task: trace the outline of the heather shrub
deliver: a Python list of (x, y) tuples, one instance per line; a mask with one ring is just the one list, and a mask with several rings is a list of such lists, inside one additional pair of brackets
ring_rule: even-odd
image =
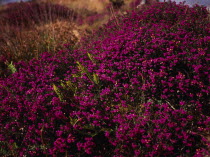
[[(0, 101), (1, 107), (0, 118), (1, 124), (0, 137), (1, 144), (0, 155), (23, 156), (38, 156), (43, 155), (62, 156), (70, 154), (71, 155), (79, 156), (92, 153), (92, 148), (93, 146), (97, 147), (95, 154), (110, 154), (111, 145), (105, 137), (103, 133), (106, 130), (110, 130), (108, 126), (103, 128), (89, 124), (87, 120), (83, 118), (84, 111), (79, 114), (81, 107), (77, 99), (80, 97), (77, 83), (69, 80), (69, 75), (78, 73), (76, 63), (73, 58), (63, 50), (54, 56), (52, 54), (46, 53), (42, 54), (39, 59), (34, 59), (29, 62), (20, 62), (17, 64), (12, 64), (10, 69), (13, 74), (10, 75), (6, 78), (0, 80)], [(101, 113), (92, 113), (93, 117)], [(98, 147), (93, 141), (98, 141)], [(87, 115), (92, 112), (87, 110)], [(101, 140), (105, 143), (100, 144)], [(91, 111), (94, 112), (94, 106)]]
[[(97, 107), (100, 112), (110, 112), (109, 116), (113, 123), (105, 134), (109, 141), (114, 147), (115, 156), (204, 156), (204, 154), (199, 154), (202, 148), (208, 149), (205, 140), (207, 136), (209, 127), (209, 58), (209, 22), (207, 19), (208, 13), (204, 8), (197, 6), (190, 8), (184, 5), (177, 5), (174, 3), (158, 3), (150, 7), (146, 7), (139, 11), (131, 13), (123, 18), (118, 18), (111, 21), (101, 29), (90, 37), (83, 41), (83, 45), (80, 49), (76, 51), (75, 58), (87, 69), (83, 72), (82, 79), (78, 77), (80, 83), (81, 95), (78, 100), (85, 105), (80, 108), (85, 111), (98, 105), (107, 111), (102, 111)], [(101, 126), (101, 116), (98, 120), (94, 119), (90, 123), (95, 123)], [(94, 81), (94, 75), (97, 75), (99, 81)], [(89, 42), (89, 38), (94, 39)]]
[(71, 66), (73, 64), (71, 59), (61, 52), (55, 56), (51, 56), (47, 53), (45, 53), (38, 59), (33, 59), (28, 63), (22, 62), (12, 65), (16, 68), (17, 72), (13, 73), (9, 78), (1, 79), (0, 88), (1, 110), (0, 114), (1, 128), (0, 133), (1, 149), (0, 154), (4, 155), (21, 156), (25, 155), (30, 156), (38, 156), (46, 152), (53, 144), (57, 138), (56, 132), (72, 126), (69, 123), (68, 116), (71, 112), (71, 108), (69, 103), (59, 101), (56, 94), (53, 90), (53, 84), (58, 84), (63, 78), (62, 74), (68, 70), (72, 69)]
[[(130, 13), (111, 21), (92, 35), (84, 39), (76, 50), (67, 52), (61, 52), (53, 56), (45, 53), (38, 59), (34, 59), (27, 63), (20, 62), (10, 65), (11, 75), (0, 80), (0, 103), (1, 107), (0, 118), (0, 143), (2, 147), (0, 153), (21, 156), (39, 156), (43, 155), (60, 156), (198, 156), (208, 156), (209, 145), (207, 138), (210, 123), (209, 112), (209, 42), (209, 23), (206, 19), (208, 14), (204, 8), (197, 6), (193, 8), (173, 3), (159, 3), (139, 11)], [(168, 12), (168, 16), (163, 15)]]

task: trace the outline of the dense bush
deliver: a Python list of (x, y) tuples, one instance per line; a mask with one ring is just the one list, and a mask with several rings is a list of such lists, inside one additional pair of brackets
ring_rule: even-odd
[(1, 106), (0, 119), (0, 139), (2, 148), (0, 153), (22, 156), (39, 156), (45, 154), (56, 156), (163, 156), (203, 156), (208, 155), (209, 144), (206, 139), (209, 132), (210, 121), (209, 114), (209, 61), (210, 33), (209, 29), (210, 23), (206, 19), (208, 14), (205, 8), (197, 6), (191, 8), (173, 3), (159, 3), (136, 12), (130, 13), (124, 17), (119, 17), (117, 21), (111, 21), (96, 33), (84, 39), (78, 49), (70, 53), (61, 52), (54, 56), (43, 54), (39, 60), (33, 60), (28, 63), (20, 63), (10, 66), (11, 71), (15, 72), (7, 78), (0, 80), (0, 102)]
[[(68, 57), (64, 56), (62, 58), (62, 51), (61, 53), (53, 57), (46, 53), (42, 55), (39, 60), (34, 59), (27, 63), (21, 62), (14, 67), (18, 72), (14, 73), (12, 76), (0, 81), (1, 114), (0, 118), (1, 124), (0, 138), (1, 142), (1, 153), (5, 152), (5, 155), (9, 155), (9, 151), (13, 153), (18, 152), (18, 156), (27, 155), (39, 155), (39, 153), (43, 154), (45, 147), (52, 147), (53, 142), (56, 140), (56, 131), (62, 127), (70, 127), (68, 124), (69, 120), (63, 121), (62, 111), (69, 115), (71, 107), (70, 103), (61, 103), (52, 89), (53, 83), (58, 84), (64, 72), (71, 69), (71, 59), (67, 60)], [(50, 136), (50, 140), (46, 138)]]

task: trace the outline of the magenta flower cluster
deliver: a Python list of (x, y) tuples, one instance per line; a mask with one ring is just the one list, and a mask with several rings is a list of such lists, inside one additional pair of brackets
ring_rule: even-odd
[(18, 71), (6, 78), (0, 78), (0, 139), (1, 151), (11, 155), (25, 156), (38, 156), (42, 155), (59, 156), (117, 156), (142, 156), (146, 157), (167, 156), (190, 156), (199, 157), (208, 155), (209, 143), (207, 136), (210, 130), (209, 83), (210, 75), (209, 70), (210, 24), (207, 20), (208, 13), (205, 8), (197, 6), (190, 8), (182, 4), (170, 3), (158, 3), (153, 5), (112, 20), (106, 25), (87, 38), (83, 39), (76, 50), (67, 52), (60, 52), (54, 56), (44, 53), (39, 60), (32, 60), (28, 63), (22, 63), (14, 64)]

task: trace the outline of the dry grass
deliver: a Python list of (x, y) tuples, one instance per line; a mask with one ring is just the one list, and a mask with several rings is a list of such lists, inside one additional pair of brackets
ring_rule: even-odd
[(13, 28), (9, 26), (6, 26), (0, 31), (2, 35), (0, 39), (0, 51), (2, 55), (7, 56), (8, 59), (14, 61), (25, 60), (29, 60), (34, 57), (38, 57), (39, 54), (43, 52), (52, 52), (52, 53), (60, 50), (63, 49), (63, 44), (64, 44), (68, 43), (73, 45), (77, 42), (79, 37), (78, 32), (75, 25), (66, 21), (56, 21), (56, 22), (45, 24), (38, 26), (34, 26), (33, 29), (25, 30), (15, 30), (18, 28)]
[[(0, 60), (3, 55), (9, 62), (11, 61), (16, 62), (22, 60), (27, 61), (35, 57), (38, 57), (40, 53), (45, 52), (49, 52), (53, 53), (64, 49), (63, 46), (65, 44), (69, 44), (74, 46), (80, 38), (76, 25), (72, 20), (68, 20), (71, 18), (71, 14), (69, 14), (69, 17), (61, 18), (57, 18), (56, 15), (54, 20), (41, 21), (36, 23), (30, 22), (30, 18), (26, 19), (29, 23), (29, 26), (22, 26), (22, 22), (20, 25), (14, 25), (10, 24), (13, 20), (4, 21), (3, 15), (6, 15), (12, 12), (8, 12), (13, 9), (7, 10), (7, 8), (16, 5), (5, 5), (0, 11), (0, 25), (1, 23), (0, 32)], [(16, 7), (14, 9), (18, 10), (18, 7), (23, 10), (20, 15), (24, 14), (24, 18), (26, 16), (24, 11), (24, 7), (23, 7), (17, 3)], [(46, 12), (47, 14), (46, 16), (52, 17), (53, 20), (54, 14), (51, 12)], [(59, 16), (64, 16), (63, 13)], [(23, 24), (26, 21), (22, 20)], [(42, 10), (44, 14), (45, 10)], [(32, 16), (37, 16), (33, 14)], [(36, 13), (36, 9), (34, 12)], [(59, 5), (58, 8), (59, 10)], [(51, 8), (54, 9), (56, 8)]]
[[(54, 3), (57, 4), (64, 5), (75, 10), (87, 10), (93, 12), (102, 13), (106, 12), (108, 8), (111, 4), (110, 0), (41, 0), (41, 1)], [(124, 6), (122, 6), (121, 10), (127, 10), (132, 9), (134, 8), (130, 8), (130, 4), (135, 1), (133, 0), (124, 0)]]
[(105, 11), (107, 4), (109, 4), (109, 0), (43, 0), (41, 1), (55, 3), (57, 4), (64, 5), (75, 10), (79, 10), (79, 11), (83, 10), (87, 10), (93, 12), (101, 13)]

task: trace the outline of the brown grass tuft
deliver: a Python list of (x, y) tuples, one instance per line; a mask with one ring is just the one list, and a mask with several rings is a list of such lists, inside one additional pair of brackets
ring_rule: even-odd
[(56, 21), (51, 23), (45, 24), (39, 26), (35, 26), (31, 29), (27, 30), (8, 26), (3, 27), (0, 31), (2, 35), (0, 38), (0, 49), (1, 55), (5, 55), (8, 60), (16, 61), (23, 60), (29, 60), (33, 58), (34, 57), (38, 57), (39, 54), (43, 52), (49, 52), (53, 53), (62, 49), (63, 49), (63, 44), (67, 44), (66, 43), (74, 45), (78, 40), (79, 37), (77, 29), (75, 25), (69, 22), (65, 21)]

